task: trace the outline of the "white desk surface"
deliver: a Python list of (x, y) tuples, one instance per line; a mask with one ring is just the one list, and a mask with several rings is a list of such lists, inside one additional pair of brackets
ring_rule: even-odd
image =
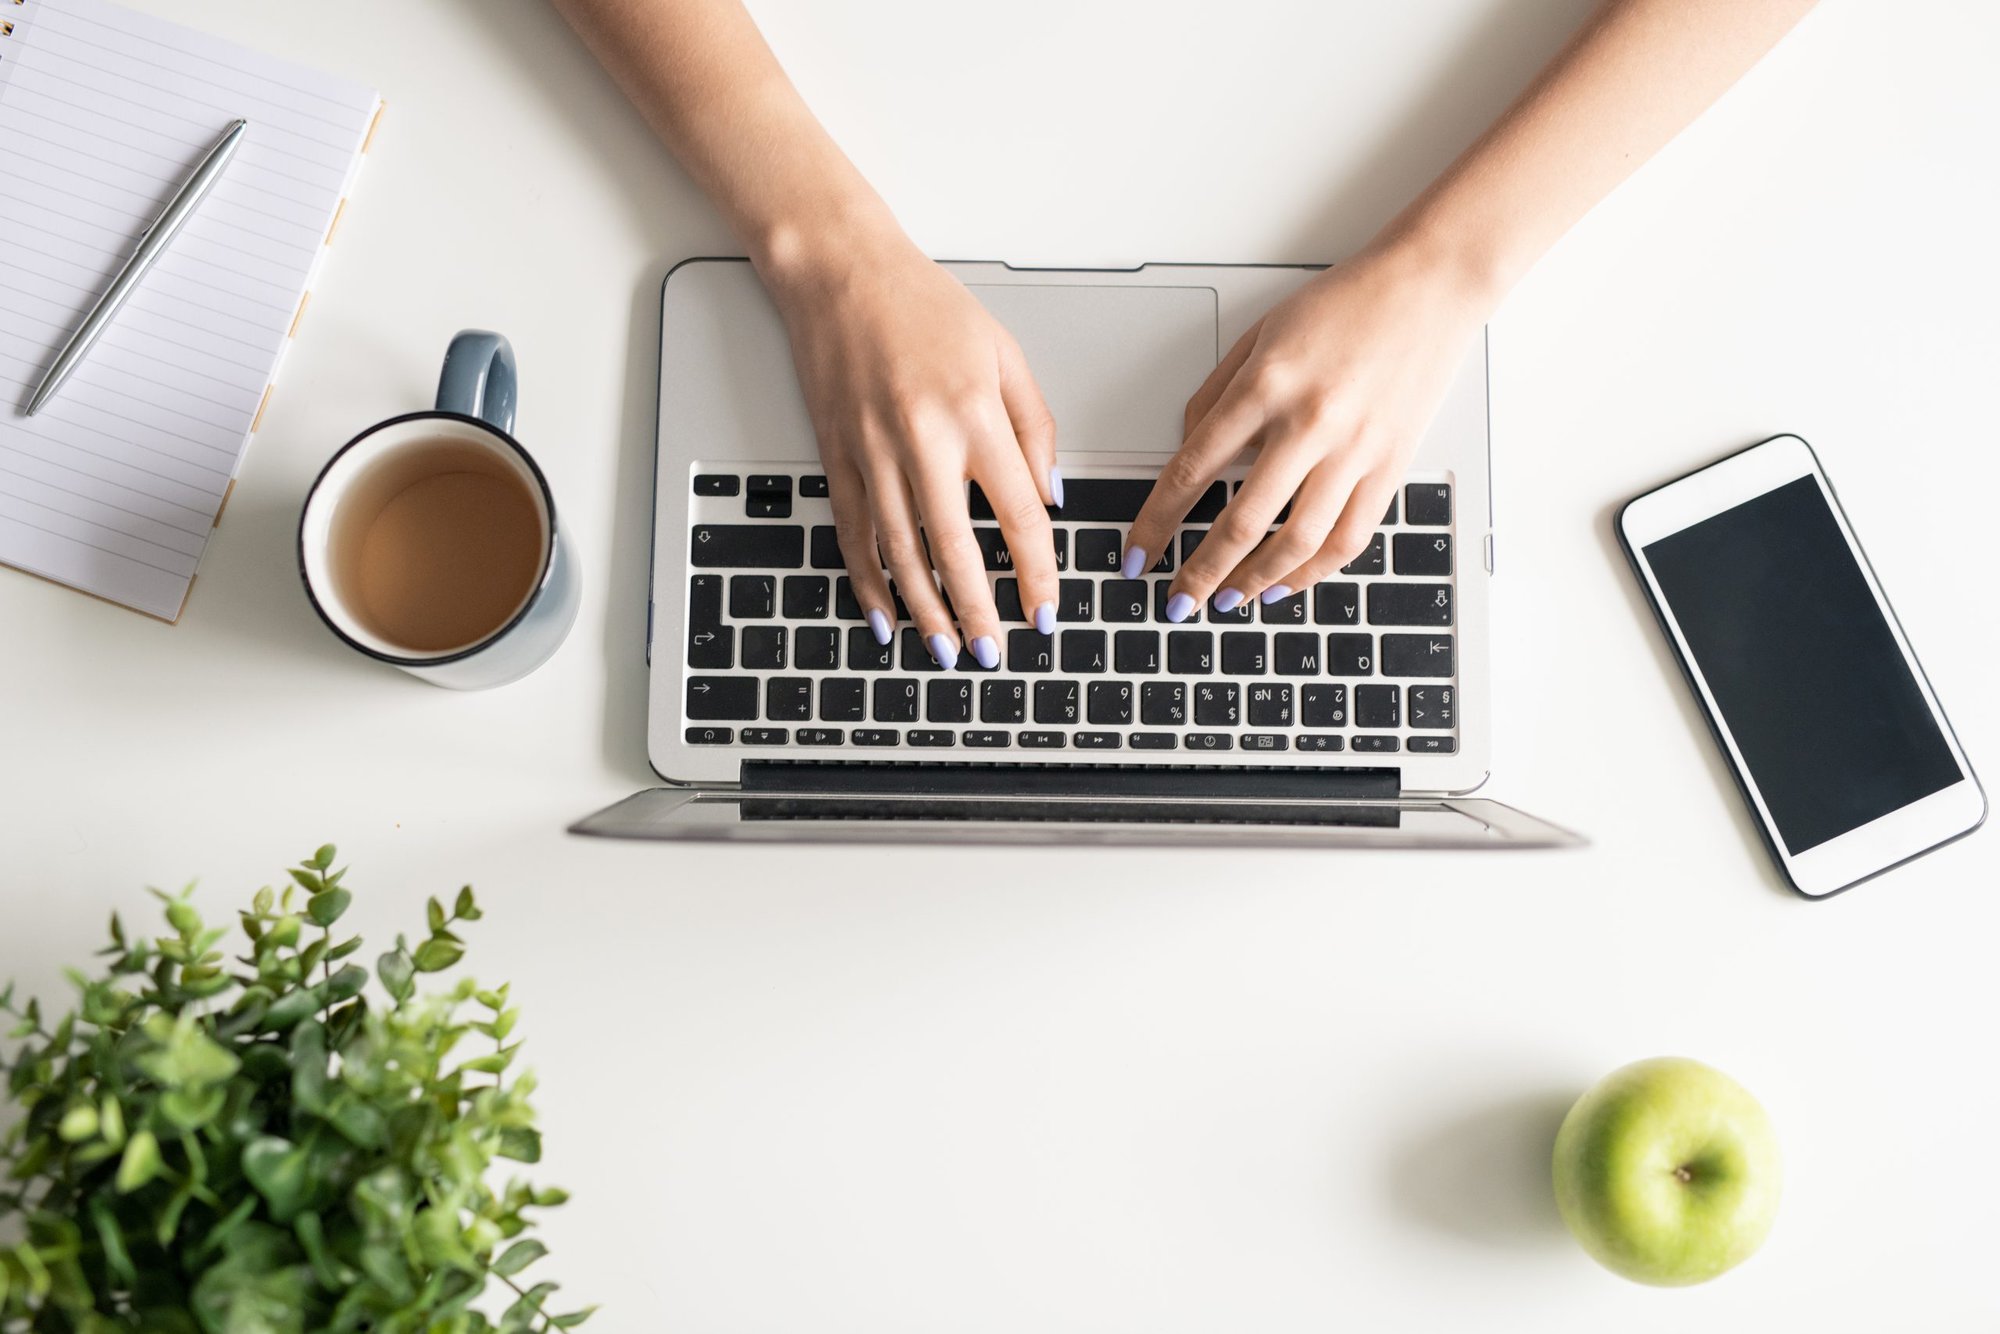
[[(547, 1128), (545, 1175), (575, 1192), (550, 1223), (547, 1271), (616, 1331), (1060, 1331), (1993, 1329), (1999, 1312), (1994, 1017), (2000, 1010), (2000, 832), (1987, 831), (1834, 902), (1810, 905), (1779, 888), (1615, 547), (1608, 520), (1619, 500), (1729, 449), (1789, 429), (1817, 445), (1974, 762), (2000, 775), (1991, 507), (2000, 476), (1994, 421), (1999, 9), (1829, 0), (1769, 61), (1550, 254), (1492, 326), (1498, 541), (1496, 795), (1588, 833), (1584, 852), (1450, 855), (699, 849), (577, 841), (564, 823), (645, 783), (641, 656), (659, 280), (677, 258), (731, 250), (725, 230), (542, 0), (362, 0), (332, 9), (248, 0), (144, 0), (144, 7), (381, 86), (391, 106), (281, 386), (178, 628), (0, 570), (0, 973), (55, 998), (115, 907), (143, 917), (142, 885), (197, 877), (218, 912), (325, 839), (340, 842), (371, 940), (420, 923), (423, 896), (474, 881), (490, 913), (470, 934), (472, 971), (517, 985)], [(1587, 0), (982, 6), (765, 0), (755, 11), (812, 103), (933, 254), (1066, 263), (1335, 260), (1357, 245), (1470, 139), (1577, 23)], [(293, 573), (292, 530), (305, 485), (331, 449), (368, 421), (428, 404), (444, 343), (462, 325), (507, 332), (525, 369), (520, 433), (547, 469), (586, 562), (583, 619), (556, 661), (516, 687), (451, 695), (350, 655), (314, 621)], [(1565, 1237), (1548, 1191), (1546, 1156), (1561, 1111), (1587, 1083), (1630, 1058), (1688, 1053), (1736, 1074), (1769, 1106), (1789, 1157), (1785, 1205), (1764, 1253), (1704, 1290), (1659, 1293), (1607, 1276)]]

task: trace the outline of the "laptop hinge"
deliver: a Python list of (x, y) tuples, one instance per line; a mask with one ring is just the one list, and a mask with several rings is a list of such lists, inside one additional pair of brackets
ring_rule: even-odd
[(1401, 796), (1400, 771), (1394, 768), (1338, 769), (1250, 769), (979, 764), (852, 763), (807, 761), (745, 760), (740, 773), (743, 793), (781, 794), (1002, 797), (1170, 798), (1233, 802), (1269, 800), (1392, 800)]

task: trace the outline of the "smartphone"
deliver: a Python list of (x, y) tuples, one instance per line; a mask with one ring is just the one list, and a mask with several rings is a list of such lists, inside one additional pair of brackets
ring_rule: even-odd
[(1812, 449), (1798, 436), (1782, 434), (1628, 501), (1617, 516), (1618, 535), (1780, 871), (1798, 893), (1815, 899), (1832, 895), (1974, 831), (1988, 809), (1982, 789)]

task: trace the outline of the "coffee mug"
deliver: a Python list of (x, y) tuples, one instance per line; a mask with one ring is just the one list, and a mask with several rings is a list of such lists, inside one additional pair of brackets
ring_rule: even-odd
[(575, 620), (580, 599), (576, 557), (560, 529), (547, 478), (512, 434), (518, 379), (513, 349), (500, 334), (469, 329), (455, 336), (446, 354), (434, 410), (397, 416), (364, 430), (337, 450), (308, 491), (300, 522), (298, 560), (306, 595), (323, 621), (348, 646), (438, 686), (480, 690), (518, 680), (544, 663), (557, 650)]

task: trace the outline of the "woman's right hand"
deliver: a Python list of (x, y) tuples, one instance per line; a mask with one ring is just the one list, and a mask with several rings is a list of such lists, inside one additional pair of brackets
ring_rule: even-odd
[(856, 594), (879, 643), (890, 643), (896, 619), (890, 577), (934, 658), (951, 668), (963, 649), (988, 668), (999, 664), (1004, 635), (967, 510), (966, 481), (976, 481), (990, 502), (1012, 558), (1025, 614), (1043, 634), (1053, 633), (1058, 582), (1047, 504), (1060, 506), (1062, 483), (1055, 465), (1054, 421), (1013, 338), (958, 281), (898, 233), (872, 236), (858, 245), (828, 245), (817, 258), (759, 265), (782, 313), (827, 476), (839, 545)]

